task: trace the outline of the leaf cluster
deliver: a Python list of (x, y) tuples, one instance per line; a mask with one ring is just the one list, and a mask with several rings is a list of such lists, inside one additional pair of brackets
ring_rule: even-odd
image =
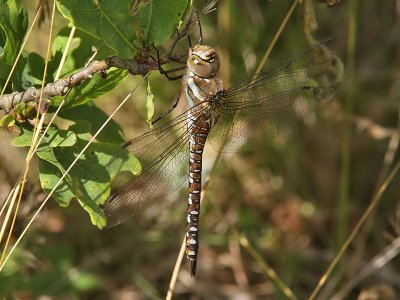
[[(187, 12), (190, 5), (189, 0), (169, 1), (160, 0), (140, 1), (122, 0), (117, 3), (111, 0), (97, 1), (64, 0), (57, 2), (58, 11), (69, 21), (69, 25), (61, 29), (53, 40), (50, 59), (47, 66), (46, 83), (50, 83), (55, 80), (72, 26), (78, 28), (72, 40), (72, 45), (59, 77), (66, 77), (83, 68), (96, 49), (95, 59), (99, 60), (112, 56), (116, 56), (121, 59), (131, 59), (142, 53), (142, 49), (152, 45), (163, 45), (175, 32), (177, 27)], [(68, 92), (66, 96), (58, 96), (50, 99), (49, 112), (54, 112), (61, 102), (65, 103), (59, 116), (68, 124), (66, 130), (51, 124), (36, 153), (39, 159), (39, 176), (42, 188), (46, 193), (51, 191), (86, 144), (107, 118), (107, 115), (96, 106), (93, 101), (117, 87), (128, 75), (127, 71), (111, 68), (106, 75), (96, 74)], [(74, 197), (89, 214), (92, 222), (100, 228), (106, 225), (106, 220), (99, 206), (104, 203), (110, 194), (110, 184), (119, 172), (126, 171), (136, 174), (140, 171), (140, 165), (134, 156), (120, 146), (123, 141), (120, 126), (112, 120), (68, 174), (53, 195), (61, 206), (68, 206)], [(45, 68), (45, 58), (34, 52), (23, 52), (5, 89), (7, 79), (18, 56), (28, 28), (28, 14), (26, 8), (19, 8), (15, 0), (0, 0), (0, 86), (4, 93), (28, 90), (29, 87), (41, 87)], [(13, 145), (19, 147), (30, 147), (33, 136), (33, 126), (27, 121), (35, 115), (36, 103), (22, 103), (0, 117), (0, 126), (5, 127), (17, 126), (20, 135), (14, 139)], [(149, 119), (153, 110), (149, 85)]]

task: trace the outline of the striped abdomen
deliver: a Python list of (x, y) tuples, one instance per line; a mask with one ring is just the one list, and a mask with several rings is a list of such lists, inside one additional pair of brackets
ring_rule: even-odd
[(196, 267), (198, 250), (198, 236), (200, 209), (201, 189), (202, 159), (205, 142), (211, 127), (210, 119), (208, 117), (206, 120), (202, 119), (201, 121), (194, 119), (190, 113), (188, 119), (188, 123), (193, 125), (190, 127), (192, 128), (189, 140), (189, 155), (190, 159), (189, 166), (189, 186), (188, 209), (187, 219), (186, 240), (186, 254), (191, 263), (191, 271), (193, 277), (196, 271)]
[(190, 156), (189, 169), (189, 189), (186, 240), (186, 255), (191, 263), (191, 275), (195, 276), (199, 243), (198, 238), (200, 210), (201, 188), (202, 162), (203, 152), (206, 140), (211, 128), (216, 122), (218, 117), (210, 109), (210, 102), (212, 97), (223, 90), (222, 83), (217, 74), (219, 67), (219, 58), (214, 49), (208, 46), (202, 45), (198, 45), (190, 49), (187, 64), (188, 69), (184, 79), (184, 87), (185, 95), (188, 106), (194, 108), (188, 112), (189, 144)]

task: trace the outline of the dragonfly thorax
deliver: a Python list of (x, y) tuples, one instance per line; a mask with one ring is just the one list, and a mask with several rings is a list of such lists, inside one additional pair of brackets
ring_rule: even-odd
[(216, 74), (219, 70), (220, 66), (220, 62), (219, 57), (215, 50), (211, 47), (206, 45), (197, 45), (189, 50), (189, 57), (187, 63), (188, 69), (196, 75), (200, 77), (207, 78), (211, 77)]

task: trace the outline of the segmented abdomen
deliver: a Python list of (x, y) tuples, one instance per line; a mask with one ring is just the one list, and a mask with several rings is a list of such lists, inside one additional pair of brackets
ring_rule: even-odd
[(209, 103), (204, 106), (198, 105), (208, 100), (212, 96), (223, 90), (222, 83), (220, 79), (215, 74), (209, 78), (203, 78), (195, 75), (191, 72), (188, 72), (184, 79), (185, 85), (185, 95), (188, 106), (193, 108), (188, 115), (188, 125), (190, 137), (189, 140), (190, 159), (189, 172), (189, 192), (186, 237), (186, 255), (191, 264), (191, 275), (195, 276), (198, 251), (198, 237), (200, 210), (201, 186), (202, 162), (202, 156), (206, 140), (212, 126), (216, 121), (216, 117), (206, 108)]
[(190, 127), (189, 150), (190, 151), (189, 156), (190, 160), (189, 165), (189, 187), (188, 208), (187, 219), (186, 242), (186, 255), (191, 263), (191, 270), (192, 276), (195, 276), (198, 251), (198, 235), (200, 210), (201, 188), (202, 158), (204, 147), (210, 128), (210, 119), (202, 117), (201, 122), (197, 120), (190, 114), (188, 116), (188, 123)]

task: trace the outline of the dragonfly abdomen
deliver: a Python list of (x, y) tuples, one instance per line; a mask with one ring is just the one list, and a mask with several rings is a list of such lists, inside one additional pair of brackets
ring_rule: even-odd
[(196, 271), (198, 248), (198, 235), (200, 211), (201, 187), (202, 161), (204, 146), (211, 127), (210, 124), (210, 118), (202, 118), (200, 123), (194, 120), (189, 116), (188, 121), (189, 123), (194, 121), (190, 134), (189, 143), (189, 186), (188, 207), (187, 218), (186, 241), (186, 255), (191, 264), (191, 273), (193, 277)]

